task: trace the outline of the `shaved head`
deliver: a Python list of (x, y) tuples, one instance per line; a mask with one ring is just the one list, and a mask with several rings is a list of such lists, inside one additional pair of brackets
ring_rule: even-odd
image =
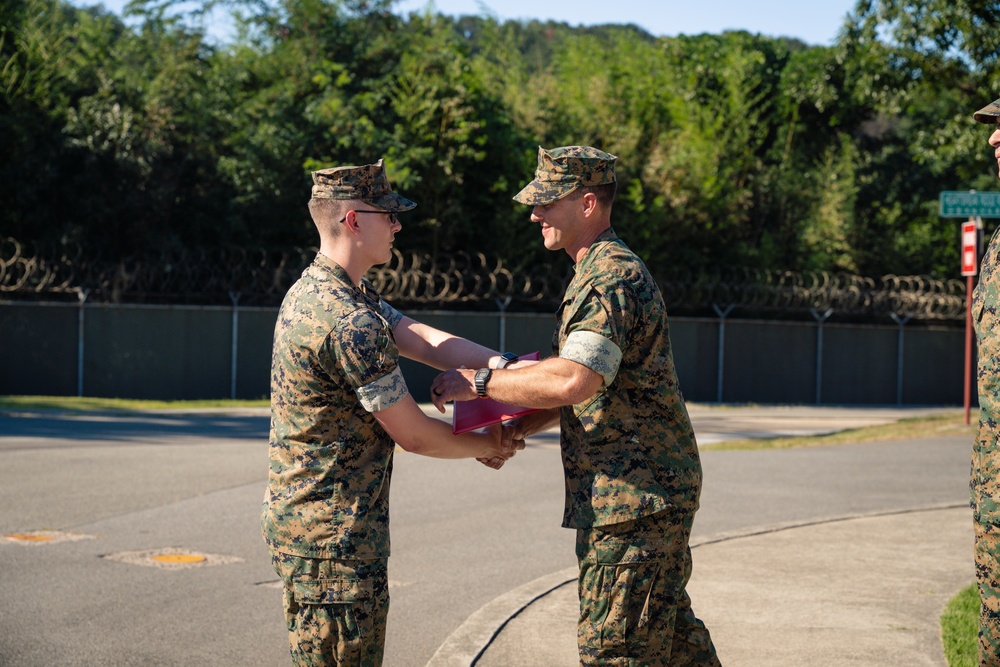
[(351, 200), (339, 200), (320, 198), (311, 198), (308, 203), (309, 212), (316, 227), (321, 237), (334, 238), (340, 234), (341, 228), (339, 221), (343, 218), (347, 211), (358, 208), (359, 201)]

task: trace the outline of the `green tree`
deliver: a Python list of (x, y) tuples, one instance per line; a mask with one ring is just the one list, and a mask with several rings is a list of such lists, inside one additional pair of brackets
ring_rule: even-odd
[(847, 75), (845, 82), (846, 93), (867, 116), (858, 126), (860, 188), (856, 203), (857, 232), (853, 240), (860, 270), (874, 276), (881, 272), (954, 275), (957, 251), (955, 222), (937, 217), (937, 199), (940, 191), (976, 187), (997, 187), (984, 177), (991, 163), (987, 158), (986, 133), (971, 120), (971, 112), (997, 96), (996, 63), (1000, 38), (992, 28), (1000, 9), (995, 3), (930, 0), (861, 0), (847, 20), (838, 44)]
[(0, 220), (5, 233), (27, 239), (50, 236), (60, 215), (51, 193), (60, 191), (59, 168), (66, 159), (61, 133), (67, 107), (73, 91), (75, 78), (73, 53), (75, 40), (72, 27), (75, 19), (80, 13), (55, 0), (17, 0), (4, 4), (0, 12), (0, 127), (5, 159), (0, 162), (0, 199), (4, 204)]

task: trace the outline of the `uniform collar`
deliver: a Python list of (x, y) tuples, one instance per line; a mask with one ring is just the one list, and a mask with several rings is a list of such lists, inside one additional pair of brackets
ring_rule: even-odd
[(360, 285), (355, 285), (346, 270), (332, 259), (318, 252), (314, 263), (319, 269), (329, 274), (332, 279), (340, 283), (351, 292), (355, 299), (363, 301), (373, 306), (377, 306), (381, 301), (381, 297), (367, 279), (362, 278)]
[(578, 274), (597, 258), (601, 253), (601, 249), (597, 248), (607, 242), (613, 242), (619, 240), (613, 228), (610, 227), (600, 234), (589, 247), (584, 256), (573, 266)]
[(358, 286), (354, 285), (347, 271), (332, 259), (318, 252), (313, 263), (322, 270), (330, 274), (336, 280), (343, 283), (353, 291), (360, 291)]

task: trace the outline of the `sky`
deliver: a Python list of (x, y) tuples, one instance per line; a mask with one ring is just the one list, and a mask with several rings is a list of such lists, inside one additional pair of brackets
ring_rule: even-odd
[[(857, 0), (825, 0), (821, 2), (802, 0), (669, 0), (621, 0), (617, 2), (602, 0), (434, 0), (432, 5), (426, 0), (396, 0), (395, 12), (404, 15), (432, 7), (435, 13), (454, 15), (494, 15), (500, 19), (555, 20), (574, 26), (613, 23), (634, 23), (655, 36), (694, 35), (704, 33), (718, 34), (726, 30), (744, 30), (773, 37), (795, 37), (810, 45), (828, 46), (833, 43), (847, 13), (854, 8)], [(103, 3), (108, 9), (120, 13), (127, 0), (72, 0), (79, 6)], [(218, 18), (208, 30), (217, 38), (224, 38), (228, 22)]]
[[(774, 37), (795, 37), (810, 45), (828, 46), (833, 43), (846, 16), (855, 6), (857, 0), (825, 0), (821, 2), (802, 0), (632, 0), (613, 2), (597, 0), (434, 0), (435, 13), (454, 15), (471, 14), (490, 14), (502, 19), (553, 19), (573, 26), (612, 23), (634, 23), (655, 36), (674, 36), (681, 34), (721, 33), (726, 30), (742, 30)], [(397, 14), (424, 10), (428, 5), (428, 0), (399, 0), (395, 6)]]

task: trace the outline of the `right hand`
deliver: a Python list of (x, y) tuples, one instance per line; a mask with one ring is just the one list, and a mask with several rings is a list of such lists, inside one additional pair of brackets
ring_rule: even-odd
[(518, 450), (524, 449), (526, 435), (522, 427), (519, 419), (514, 419), (504, 424), (502, 429), (500, 446), (503, 453), (509, 452), (511, 457)]
[(506, 424), (502, 426), (498, 424), (488, 428), (486, 433), (491, 435), (496, 434), (499, 438), (499, 451), (490, 456), (477, 458), (477, 460), (485, 465), (494, 469), (499, 470), (509, 458), (513, 457), (517, 451), (524, 449), (525, 444), (523, 436), (518, 439)]

